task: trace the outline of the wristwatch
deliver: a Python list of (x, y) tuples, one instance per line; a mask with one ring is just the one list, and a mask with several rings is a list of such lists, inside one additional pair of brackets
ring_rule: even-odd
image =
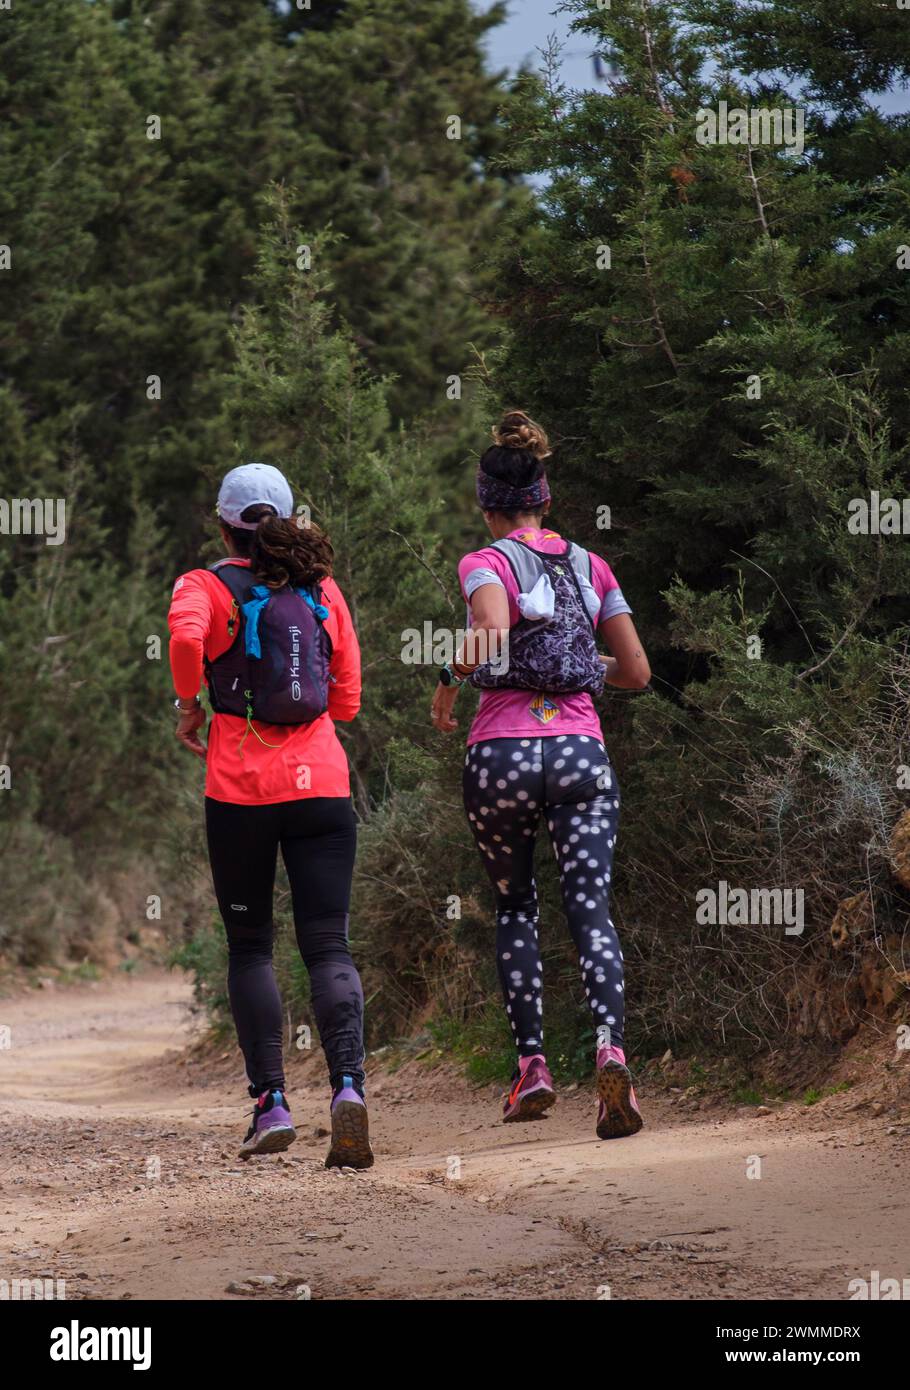
[(195, 703), (192, 708), (187, 708), (181, 704), (181, 697), (177, 697), (174, 701), (174, 709), (181, 713), (190, 713), (201, 707), (201, 701), (197, 693), (193, 698)]
[(439, 682), (445, 686), (458, 685), (464, 683), (465, 677), (459, 677), (453, 669), (451, 664), (447, 662), (442, 667), (439, 672)]

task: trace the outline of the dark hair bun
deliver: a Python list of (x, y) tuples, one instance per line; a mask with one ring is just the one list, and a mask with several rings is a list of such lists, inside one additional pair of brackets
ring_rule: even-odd
[(492, 434), (495, 444), (502, 448), (520, 450), (531, 455), (536, 459), (542, 460), (550, 456), (551, 452), (545, 431), (524, 412), (519, 410), (506, 411), (499, 423), (493, 427)]

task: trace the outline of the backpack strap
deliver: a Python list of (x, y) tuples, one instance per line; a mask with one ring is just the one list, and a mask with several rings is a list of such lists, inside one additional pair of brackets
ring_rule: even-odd
[(592, 583), (592, 564), (590, 552), (575, 543), (570, 542), (566, 553), (575, 572), (588, 582)]
[(493, 542), (491, 547), (506, 558), (516, 580), (519, 592), (529, 592), (545, 568), (539, 558), (539, 553), (523, 542), (513, 539), (505, 538)]
[(298, 588), (294, 590), (306, 603), (310, 607), (319, 623), (323, 625), (329, 614), (329, 610), (324, 601), (322, 589), (318, 582), (314, 582), (309, 588)]
[(315, 581), (307, 594), (303, 595), (307, 603), (312, 609), (318, 621), (320, 629), (330, 657), (334, 654), (334, 644), (330, 635), (325, 626), (325, 622), (329, 615), (329, 609), (321, 583)]
[[(232, 640), (230, 646), (222, 656), (233, 649), (240, 636), (240, 617), (244, 603), (248, 601), (255, 583), (255, 577), (247, 566), (237, 564), (229, 556), (210, 565), (208, 569), (218, 577), (231, 594), (233, 601), (228, 618), (227, 631)], [(204, 665), (207, 672), (209, 663)]]
[(208, 567), (226, 586), (239, 607), (249, 598), (250, 593), (256, 582), (255, 577), (248, 566), (238, 564), (229, 558), (225, 558), (216, 562)]
[(568, 559), (573, 571), (588, 583), (592, 583), (592, 566), (590, 552), (573, 542), (568, 542), (563, 552), (540, 551), (517, 539), (505, 539), (494, 542), (492, 546), (507, 558), (518, 582), (520, 591), (528, 591), (543, 569), (542, 558), (547, 560)]

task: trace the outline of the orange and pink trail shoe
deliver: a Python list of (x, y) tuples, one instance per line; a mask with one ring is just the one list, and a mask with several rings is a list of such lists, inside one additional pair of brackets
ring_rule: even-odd
[(598, 1138), (607, 1139), (632, 1136), (642, 1128), (643, 1120), (635, 1095), (630, 1071), (626, 1065), (623, 1048), (615, 1046), (601, 1046), (597, 1052), (597, 1087), (600, 1099), (596, 1129)]
[(545, 1112), (557, 1101), (552, 1078), (541, 1053), (527, 1058), (521, 1057), (510, 1089), (503, 1099), (503, 1122), (523, 1122), (537, 1120), (545, 1117)]

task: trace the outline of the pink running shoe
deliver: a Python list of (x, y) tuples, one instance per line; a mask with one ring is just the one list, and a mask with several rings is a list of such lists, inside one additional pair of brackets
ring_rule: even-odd
[(557, 1101), (552, 1079), (543, 1056), (538, 1054), (531, 1058), (523, 1071), (520, 1066), (513, 1077), (513, 1084), (504, 1098), (503, 1111), (503, 1122), (521, 1122), (538, 1120), (545, 1117), (545, 1112)]
[(597, 1084), (600, 1100), (596, 1130), (598, 1138), (605, 1139), (632, 1136), (642, 1128), (643, 1119), (636, 1100), (630, 1072), (625, 1063), (625, 1055), (621, 1048), (614, 1046), (603, 1046), (597, 1050)]

